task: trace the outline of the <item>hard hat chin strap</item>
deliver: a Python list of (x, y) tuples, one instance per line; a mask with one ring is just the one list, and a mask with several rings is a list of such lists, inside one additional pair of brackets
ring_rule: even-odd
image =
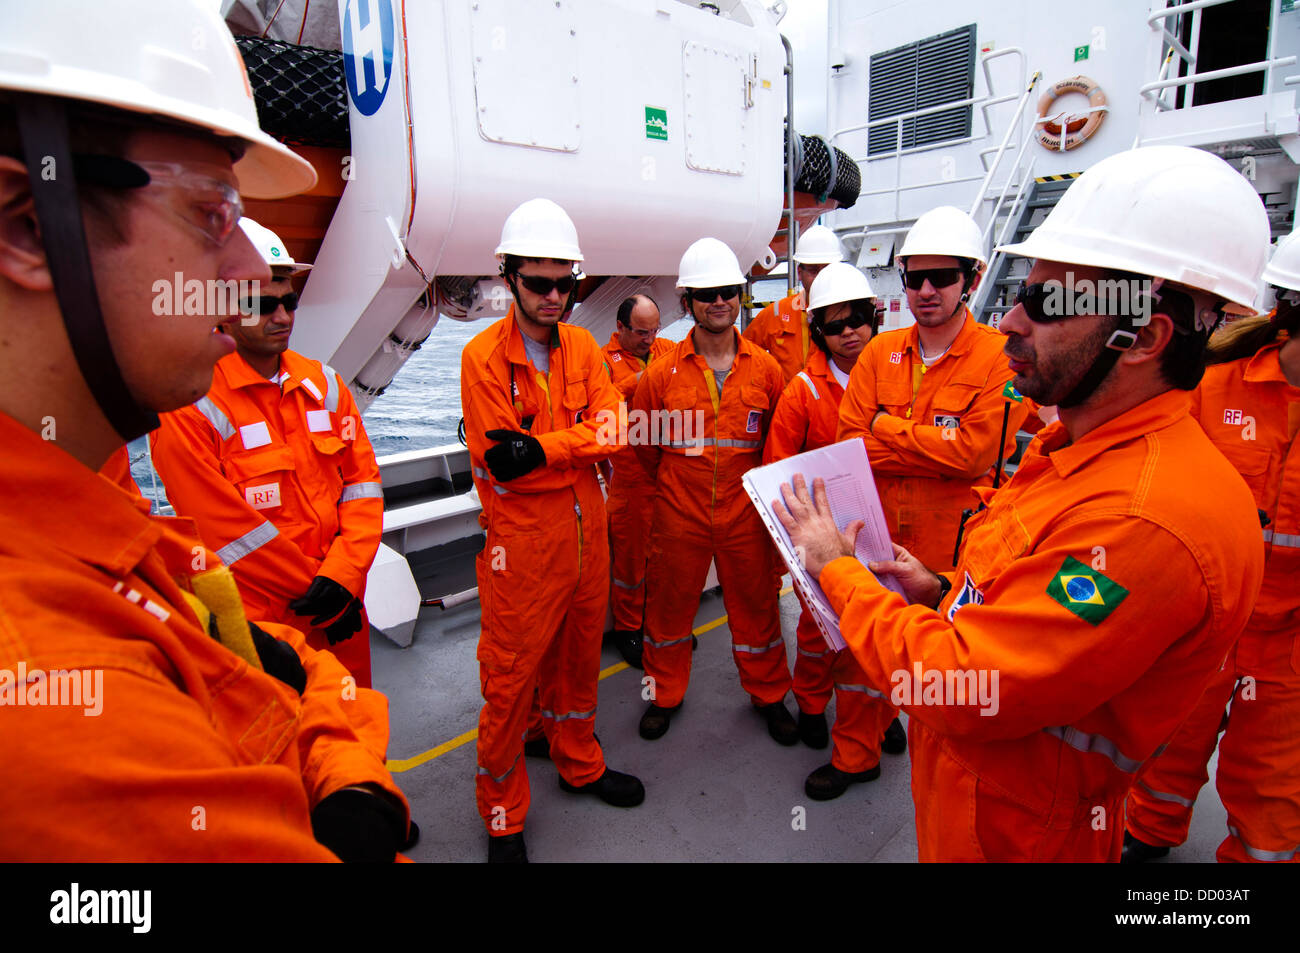
[[(159, 421), (155, 412), (138, 405), (122, 376), (104, 322), (90, 260), (74, 171), (66, 109), (63, 99), (33, 94), (18, 97), (15, 105), (22, 144), (46, 258), (66, 332), (81, 373), (103, 414), (125, 442), (157, 429)], [(52, 164), (56, 174), (47, 180), (41, 173)]]
[(1110, 335), (1086, 374), (1065, 398), (1058, 401), (1058, 406), (1066, 408), (1078, 406), (1088, 400), (1117, 363), (1121, 354), (1130, 349), (1137, 343), (1137, 334), (1131, 316), (1123, 316), (1119, 325)]

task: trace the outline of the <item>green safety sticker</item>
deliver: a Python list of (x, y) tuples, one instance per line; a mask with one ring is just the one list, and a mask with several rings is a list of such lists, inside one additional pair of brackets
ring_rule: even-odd
[(646, 105), (645, 110), (645, 134), (647, 139), (668, 140), (668, 119), (666, 109)]
[(1088, 59), (1090, 47), (1088, 44), (1074, 48), (1074, 61), (1077, 62)]

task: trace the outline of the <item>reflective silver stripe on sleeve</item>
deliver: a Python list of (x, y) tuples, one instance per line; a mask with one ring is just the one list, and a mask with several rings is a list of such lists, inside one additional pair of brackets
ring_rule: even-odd
[(885, 693), (870, 687), (866, 685), (841, 683), (836, 682), (834, 686), (837, 691), (848, 691), (864, 693), (872, 697), (884, 699), (888, 697)]
[(329, 365), (321, 363), (326, 377), (327, 389), (324, 401), (325, 408), (331, 412), (337, 412), (340, 398), (338, 375)]
[(382, 485), (378, 482), (369, 481), (345, 486), (339, 500), (340, 504), (359, 499), (374, 498), (383, 499)]
[(1194, 801), (1175, 794), (1155, 790), (1149, 786), (1144, 782), (1139, 782), (1139, 786), (1143, 788), (1150, 796), (1160, 800), (1175, 803), (1191, 809), (1194, 805)]
[(733, 650), (737, 652), (752, 654), (763, 654), (778, 646), (784, 646), (784, 638), (778, 638), (764, 647), (759, 647), (737, 644), (733, 643)]
[(798, 655), (809, 658), (822, 658), (830, 654), (830, 650), (828, 649), (818, 652), (814, 652), (806, 650), (802, 647), (798, 647), (797, 650)]
[(614, 577), (613, 584), (617, 587), (630, 590), (641, 588), (644, 584), (644, 579), (636, 583), (629, 583)]
[(208, 421), (224, 440), (233, 437), (236, 431), (231, 422), (221, 409), (206, 396), (201, 398), (193, 405)]
[(761, 441), (740, 440), (726, 439), (721, 439), (716, 441), (716, 446), (720, 447), (729, 448), (755, 449), (761, 447)]
[(1291, 534), (1275, 533), (1271, 530), (1265, 528), (1262, 532), (1264, 542), (1270, 542), (1275, 546), (1290, 548), (1300, 548), (1300, 535)]
[(277, 527), (269, 521), (266, 521), (248, 532), (217, 550), (217, 555), (225, 565), (229, 567), (244, 557), (257, 550), (279, 534)]
[(549, 718), (558, 722), (571, 719), (588, 719), (594, 716), (596, 710), (594, 709), (584, 712), (570, 712), (558, 716), (552, 712), (545, 710), (541, 710), (541, 715), (545, 718)]
[(472, 467), (472, 471), (474, 475), (488, 481), (494, 491), (499, 495), (505, 495), (509, 493), (507, 489), (491, 482), (490, 474), (484, 469), (477, 467)]
[(1300, 855), (1300, 846), (1280, 851), (1268, 851), (1250, 846), (1242, 837), (1238, 829), (1233, 826), (1229, 825), (1230, 834), (1238, 840), (1247, 854), (1254, 859), (1263, 862), (1287, 862)]
[(1058, 727), (1046, 727), (1042, 730), (1065, 744), (1081, 752), (1097, 753), (1109, 758), (1122, 772), (1135, 773), (1142, 762), (1129, 758), (1120, 751), (1113, 741), (1103, 736), (1088, 734), (1072, 727)]
[(509, 769), (499, 777), (491, 775), (489, 770), (480, 765), (476, 767), (478, 775), (486, 775), (492, 778), (492, 780), (498, 783), (502, 783), (513, 771), (517, 765), (520, 757), (522, 757), (523, 752), (521, 751), (514, 761)]
[(810, 390), (815, 400), (820, 400), (820, 395), (809, 375), (804, 371), (800, 371), (796, 376), (802, 379)]
[(689, 634), (683, 638), (673, 640), (669, 640), (661, 642), (656, 641), (647, 635), (643, 635), (643, 642), (653, 646), (657, 649), (662, 649), (690, 641), (692, 637)]

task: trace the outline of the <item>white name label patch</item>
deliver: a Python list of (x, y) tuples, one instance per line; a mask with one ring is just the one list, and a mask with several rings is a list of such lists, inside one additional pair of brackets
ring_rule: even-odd
[(307, 425), (310, 432), (329, 432), (332, 428), (329, 410), (313, 410), (306, 413)]
[(271, 438), (268, 426), (264, 420), (253, 424), (243, 426), (239, 428), (242, 442), (244, 449), (251, 450), (271, 443)]

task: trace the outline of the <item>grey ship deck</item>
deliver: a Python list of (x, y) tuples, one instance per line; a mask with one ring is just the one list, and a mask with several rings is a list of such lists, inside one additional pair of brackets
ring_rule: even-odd
[[(853, 786), (839, 799), (819, 803), (804, 796), (803, 779), (829, 758), (829, 751), (776, 745), (739, 686), (719, 592), (705, 593), (696, 620), (699, 642), (686, 701), (666, 737), (649, 743), (638, 736), (637, 725), (642, 709), (639, 671), (628, 668), (611, 646), (604, 647), (596, 727), (611, 767), (640, 776), (648, 790), (645, 803), (636, 809), (616, 809), (594, 798), (562, 793), (550, 761), (527, 758), (532, 798), (525, 837), (532, 862), (799, 861), (911, 862), (917, 860), (908, 755), (884, 755), (880, 780)], [(486, 859), (486, 835), (474, 804), (475, 733), (481, 701), (475, 652), (480, 627), (477, 601), (448, 611), (423, 608), (412, 645), (405, 650), (372, 632), (374, 684), (390, 698), (390, 765), (422, 829), (421, 841), (408, 855), (417, 862), (480, 862)], [(1226, 814), (1214, 789), (1212, 775), (1197, 801), (1188, 842), (1167, 859), (1176, 862), (1210, 862), (1226, 831)], [(799, 605), (793, 593), (782, 596), (782, 624), (792, 662)], [(806, 829), (796, 830), (793, 821), (804, 807)]]

